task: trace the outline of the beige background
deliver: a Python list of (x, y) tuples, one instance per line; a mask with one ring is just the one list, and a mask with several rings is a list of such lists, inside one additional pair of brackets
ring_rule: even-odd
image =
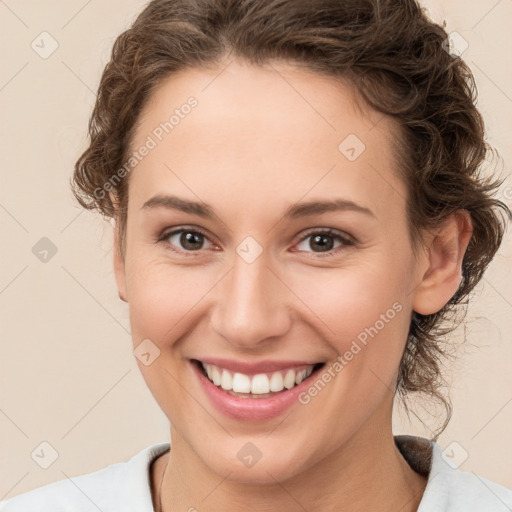
[[(1, 347), (0, 360), (0, 500), (44, 484), (94, 470), (127, 459), (145, 447), (168, 439), (167, 421), (145, 386), (132, 354), (126, 305), (118, 299), (111, 266), (111, 238), (109, 226), (97, 215), (79, 211), (67, 186), (74, 161), (86, 144), (86, 127), (102, 70), (114, 39), (129, 24), (144, 3), (136, 0), (76, 0), (70, 1), (0, 0), (0, 30), (3, 51), (0, 81), (2, 187), (0, 191), (0, 209), (2, 258), (0, 268)], [(512, 324), (512, 237), (510, 233), (479, 289), (468, 315), (467, 341), (463, 355), (448, 370), (452, 378), (454, 410), (452, 422), (439, 441), (443, 449), (450, 445), (459, 461), (468, 456), (460, 467), (512, 487), (512, 345), (510, 335)], [(485, 0), (470, 3), (465, 0), (435, 0), (426, 4), (435, 20), (447, 20), (448, 31), (458, 31), (470, 45), (463, 55), (475, 73), (480, 95), (479, 105), (487, 121), (489, 139), (500, 151), (505, 161), (501, 166), (504, 177), (510, 170), (512, 139), (512, 47), (512, 0)], [(30, 45), (45, 30), (58, 42), (58, 48), (47, 60), (40, 57)], [(30, 455), (45, 440), (60, 454), (48, 469), (42, 469)], [(58, 252), (42, 263), (31, 250), (42, 237), (50, 239)], [(396, 415), (394, 431), (429, 435), (427, 430)], [(512, 205), (512, 179), (508, 178), (500, 197)], [(451, 339), (460, 341), (464, 331), (461, 327)]]

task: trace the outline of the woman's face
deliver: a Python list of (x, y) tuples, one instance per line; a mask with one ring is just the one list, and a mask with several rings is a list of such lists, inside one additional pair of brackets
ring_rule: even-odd
[[(267, 482), (294, 476), (350, 446), (367, 447), (384, 432), (390, 433), (393, 392), (419, 282), (427, 267), (425, 257), (413, 255), (406, 221), (405, 186), (397, 175), (397, 156), (390, 139), (396, 128), (388, 117), (357, 109), (349, 88), (312, 72), (282, 65), (255, 67), (236, 62), (213, 70), (185, 70), (160, 84), (141, 115), (130, 147), (140, 161), (130, 175), (125, 261), (116, 256), (116, 271), (120, 292), (129, 304), (133, 343), (140, 358), (139, 366), (152, 393), (172, 424), (173, 453), (189, 455), (209, 469), (238, 481)], [(197, 361), (209, 363), (210, 377), (220, 385), (210, 382)], [(253, 391), (252, 396), (233, 395), (232, 384), (239, 393)], [(299, 386), (289, 387), (311, 373)]]

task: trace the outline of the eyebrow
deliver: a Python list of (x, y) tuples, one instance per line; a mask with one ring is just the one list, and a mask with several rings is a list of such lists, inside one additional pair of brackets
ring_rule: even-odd
[[(285, 212), (282, 219), (294, 219), (337, 211), (353, 211), (365, 214), (369, 216), (376, 217), (374, 213), (368, 208), (358, 204), (350, 200), (340, 198), (326, 201), (313, 201), (291, 205)], [(166, 195), (158, 195), (149, 199), (143, 204), (142, 209), (146, 209), (162, 207), (196, 215), (201, 217), (210, 219), (215, 217), (213, 209), (207, 204), (200, 202), (183, 199), (176, 196)]]
[(203, 203), (184, 199), (175, 196), (165, 195), (157, 195), (146, 201), (143, 205), (141, 209), (147, 209), (161, 207), (177, 210), (187, 213), (194, 214), (206, 218), (213, 218), (214, 216), (213, 210), (207, 205)]

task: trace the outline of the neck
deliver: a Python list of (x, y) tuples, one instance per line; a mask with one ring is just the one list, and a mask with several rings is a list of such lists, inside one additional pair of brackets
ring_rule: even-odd
[(163, 508), (160, 512), (171, 512), (185, 510), (207, 512), (222, 510), (228, 512), (286, 510), (290, 512), (312, 510), (360, 512), (370, 510), (399, 510), (403, 512), (413, 512), (417, 510), (426, 485), (427, 479), (412, 470), (395, 446), (391, 428), (374, 429), (366, 425), (340, 448), (315, 465), (285, 481), (266, 484), (252, 484), (237, 482), (213, 472), (202, 462), (175, 430), (171, 430), (172, 446), (171, 457), (167, 452), (153, 473), (153, 485), (159, 486), (165, 468), (165, 477), (162, 482), (161, 497)]

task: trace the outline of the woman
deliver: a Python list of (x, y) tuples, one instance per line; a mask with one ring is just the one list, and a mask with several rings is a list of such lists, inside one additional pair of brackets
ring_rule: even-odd
[(503, 511), (512, 509), (511, 490), (453, 467), (434, 440), (392, 434), (391, 419), (394, 399), (422, 391), (445, 404), (449, 420), (449, 402), (439, 393), (440, 336), (451, 326), (449, 318), (478, 282), (501, 244), (508, 207), (491, 196), (498, 184), (478, 176), (486, 151), (482, 119), (474, 105), (472, 73), (450, 50), (444, 29), (428, 20), (415, 1), (154, 0), (149, 4), (131, 27), (118, 38), (102, 78), (90, 126), (91, 143), (75, 167), (74, 192), (82, 205), (115, 220), (114, 266), (120, 298), (129, 305), (134, 352), (146, 383), (169, 420), (171, 442), (148, 447), (128, 462), (46, 486), (7, 501), (0, 510), (203, 511), (280, 510)]

